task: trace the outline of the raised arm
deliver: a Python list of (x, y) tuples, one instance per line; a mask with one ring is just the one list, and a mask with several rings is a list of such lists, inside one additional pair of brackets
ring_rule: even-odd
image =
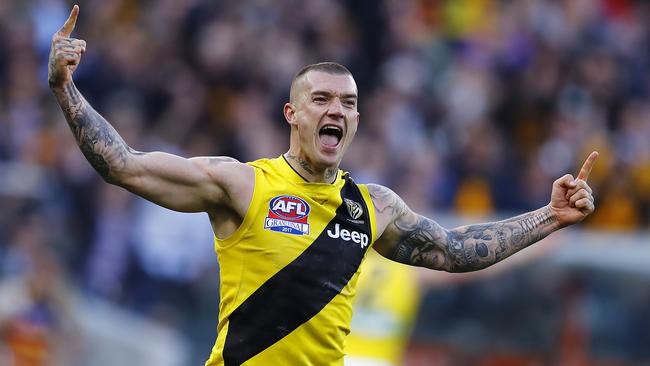
[(451, 272), (464, 272), (478, 270), (489, 266), (544, 238), (554, 231), (582, 220), (594, 210), (592, 191), (586, 181), (598, 154), (594, 151), (585, 162), (577, 178), (567, 174), (554, 182), (550, 202), (546, 207), (505, 220), (496, 222), (464, 226), (449, 230), (442, 227), (433, 220), (417, 214), (410, 210), (400, 197), (387, 188), (377, 185), (368, 185), (375, 207), (379, 228), (385, 228), (374, 247), (379, 253), (388, 258), (403, 263)]
[(73, 83), (72, 76), (86, 48), (86, 41), (70, 38), (71, 33), (74, 28), (79, 11), (79, 6), (75, 5), (63, 27), (53, 37), (48, 66), (48, 82), (64, 114), (70, 128), (81, 150), (92, 166), (107, 182), (121, 186), (153, 202), (177, 211), (209, 211), (216, 205), (226, 204), (237, 205), (232, 200), (241, 190), (246, 189), (244, 182), (253, 182), (252, 168), (231, 158), (219, 157), (201, 157), (188, 159), (162, 152), (143, 153), (130, 148), (117, 132), (84, 98)]

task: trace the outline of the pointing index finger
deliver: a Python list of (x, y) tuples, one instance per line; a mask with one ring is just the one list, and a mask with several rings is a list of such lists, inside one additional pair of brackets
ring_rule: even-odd
[(586, 181), (591, 171), (593, 166), (599, 155), (597, 151), (593, 151), (586, 160), (583, 165), (576, 179), (580, 179)]
[(69, 16), (69, 17), (61, 28), (58, 32), (58, 34), (65, 37), (69, 37), (71, 34), (75, 26), (78, 14), (79, 14), (79, 9), (78, 5), (74, 5)]

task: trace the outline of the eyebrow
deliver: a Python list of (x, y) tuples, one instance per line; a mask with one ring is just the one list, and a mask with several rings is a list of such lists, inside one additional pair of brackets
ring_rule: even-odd
[[(332, 96), (334, 93), (324, 90), (316, 90), (311, 93), (311, 95), (315, 95)], [(346, 93), (341, 95), (341, 99), (348, 99), (352, 98), (354, 99), (358, 99), (358, 97), (356, 93)]]

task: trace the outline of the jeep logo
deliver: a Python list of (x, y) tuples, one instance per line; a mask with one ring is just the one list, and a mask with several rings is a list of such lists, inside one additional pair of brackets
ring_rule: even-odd
[(367, 234), (356, 231), (350, 231), (346, 229), (340, 229), (340, 225), (337, 223), (334, 228), (334, 232), (328, 228), (327, 232), (328, 236), (335, 239), (340, 238), (345, 241), (351, 241), (361, 245), (361, 248), (365, 248), (369, 243), (369, 239)]

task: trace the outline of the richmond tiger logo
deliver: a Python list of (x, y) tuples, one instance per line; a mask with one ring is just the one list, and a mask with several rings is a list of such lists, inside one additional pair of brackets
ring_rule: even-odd
[(362, 216), (363, 212), (363, 208), (362, 207), (359, 203), (346, 198), (345, 199), (345, 203), (347, 207), (347, 210), (351, 218), (355, 220)]

